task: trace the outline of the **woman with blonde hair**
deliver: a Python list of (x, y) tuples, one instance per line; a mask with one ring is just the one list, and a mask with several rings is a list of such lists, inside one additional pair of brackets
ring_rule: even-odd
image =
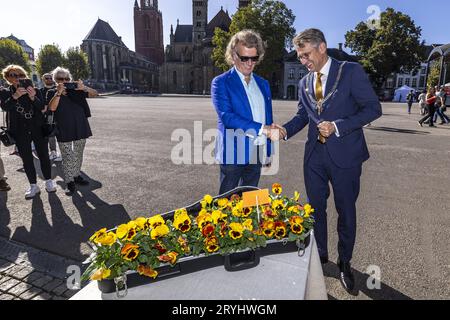
[(3, 77), (10, 85), (9, 89), (2, 90), (1, 95), (1, 108), (7, 112), (7, 118), (9, 122), (9, 130), (16, 141), (16, 145), (23, 162), (24, 168), (30, 185), (25, 194), (25, 199), (31, 199), (40, 193), (40, 189), (37, 185), (37, 176), (34, 164), (31, 144), (34, 143), (40, 162), (41, 170), (46, 181), (45, 186), (48, 193), (56, 192), (56, 188), (51, 176), (51, 165), (48, 152), (48, 140), (43, 133), (44, 118), (42, 112), (45, 105), (40, 93), (35, 89), (31, 80), (29, 80), (26, 71), (21, 66), (13, 65), (8, 65), (2, 72)]
[(69, 70), (59, 67), (52, 72), (54, 80), (56, 84), (56, 88), (48, 91), (47, 97), (49, 109), (54, 112), (54, 117), (56, 121), (58, 130), (56, 137), (61, 151), (64, 179), (67, 186), (66, 195), (71, 196), (76, 190), (76, 184), (83, 185), (89, 184), (81, 175), (81, 170), (83, 159), (83, 155), (86, 141), (92, 134), (88, 119), (91, 115), (89, 106), (86, 99), (98, 96), (97, 91), (84, 85), (82, 81), (72, 82), (72, 76)]

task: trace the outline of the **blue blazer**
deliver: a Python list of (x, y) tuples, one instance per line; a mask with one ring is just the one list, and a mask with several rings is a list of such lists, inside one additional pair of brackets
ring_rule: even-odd
[[(339, 84), (333, 97), (323, 105), (323, 111), (320, 116), (315, 107), (311, 105), (307, 96), (308, 92), (314, 96), (314, 81), (310, 81), (310, 87), (306, 88), (307, 84), (306, 77), (299, 81), (299, 98), (298, 111), (295, 117), (285, 125), (289, 139), (309, 124), (308, 139), (305, 148), (305, 165), (309, 159), (319, 136), (318, 124), (323, 121), (335, 122), (339, 132), (339, 138), (334, 134), (327, 139), (327, 149), (332, 160), (339, 168), (350, 168), (360, 165), (370, 158), (363, 131), (363, 126), (381, 117), (382, 113), (381, 105), (364, 70), (359, 64), (347, 62), (344, 66)], [(330, 92), (337, 79), (339, 68), (342, 62), (332, 59), (330, 71), (327, 81), (325, 96)]]
[[(214, 106), (218, 116), (218, 133), (215, 152), (216, 160), (221, 164), (237, 164), (244, 165), (249, 164), (250, 160), (250, 142), (249, 135), (256, 137), (261, 129), (262, 124), (254, 121), (249, 101), (241, 80), (235, 68), (233, 68), (212, 80), (212, 98)], [(272, 102), (270, 87), (268, 81), (254, 74), (254, 77), (264, 97), (266, 122), (264, 125), (270, 125), (273, 123)], [(267, 139), (267, 155), (271, 156), (271, 142)]]

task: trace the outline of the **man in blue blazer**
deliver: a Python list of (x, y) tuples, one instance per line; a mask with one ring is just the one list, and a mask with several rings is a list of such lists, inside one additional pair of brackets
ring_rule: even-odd
[(240, 186), (258, 186), (260, 178), (262, 165), (271, 156), (271, 142), (266, 138), (273, 121), (271, 95), (269, 82), (253, 73), (257, 64), (263, 60), (265, 51), (262, 39), (259, 34), (251, 30), (244, 30), (234, 35), (227, 46), (226, 55), (226, 60), (232, 68), (214, 79), (212, 83), (212, 100), (218, 116), (218, 133), (215, 152), (216, 160), (220, 165), (220, 195)]
[(330, 195), (329, 182), (332, 184), (336, 209), (338, 213), (338, 232), (339, 240), (338, 247), (340, 274), (341, 283), (349, 293), (354, 293), (354, 278), (350, 265), (356, 237), (356, 203), (360, 190), (360, 178), (362, 171), (362, 163), (370, 158), (363, 131), (364, 126), (382, 115), (381, 105), (363, 69), (359, 64), (342, 62), (328, 57), (325, 37), (321, 31), (316, 29), (308, 29), (295, 36), (294, 43), (300, 61), (311, 72), (299, 82), (299, 102), (297, 114), (282, 127), (278, 126), (281, 131), (281, 137), (288, 140), (309, 124), (308, 139), (305, 146), (304, 175), (307, 195), (312, 206), (315, 210), (315, 234), (322, 264), (328, 263), (327, 224), (327, 200)]

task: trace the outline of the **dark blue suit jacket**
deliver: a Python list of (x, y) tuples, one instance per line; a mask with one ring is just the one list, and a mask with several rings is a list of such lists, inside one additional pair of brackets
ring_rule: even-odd
[[(363, 126), (379, 118), (382, 114), (381, 105), (364, 70), (359, 64), (347, 62), (344, 66), (339, 84), (334, 95), (323, 107), (320, 117), (315, 107), (311, 105), (307, 97), (309, 91), (314, 97), (314, 81), (310, 82), (310, 87), (306, 88), (306, 77), (299, 81), (299, 99), (298, 112), (293, 119), (284, 125), (290, 138), (309, 124), (308, 140), (305, 147), (305, 164), (307, 163), (317, 141), (319, 134), (317, 124), (323, 121), (335, 122), (339, 132), (339, 138), (334, 134), (327, 139), (327, 147), (330, 157), (339, 168), (350, 168), (360, 165), (370, 157), (363, 132)], [(327, 81), (325, 96), (329, 93), (337, 79), (339, 68), (342, 62), (332, 59), (330, 70)]]
[[(249, 135), (256, 137), (261, 129), (262, 124), (254, 121), (249, 101), (241, 80), (235, 68), (233, 68), (212, 80), (212, 98), (214, 106), (218, 115), (218, 134), (216, 142), (216, 160), (223, 164), (249, 164), (250, 160), (249, 149), (251, 149)], [(253, 75), (264, 97), (266, 122), (264, 125), (270, 125), (273, 123), (272, 102), (269, 82), (254, 74)], [(268, 139), (268, 156), (271, 156), (271, 144)], [(235, 130), (227, 133), (226, 129), (231, 129)]]

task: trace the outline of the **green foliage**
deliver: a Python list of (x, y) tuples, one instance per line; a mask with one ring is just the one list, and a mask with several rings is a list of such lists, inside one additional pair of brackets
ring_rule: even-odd
[(437, 59), (433, 61), (430, 63), (429, 69), (430, 68), (428, 77), (427, 82), (427, 88), (434, 87), (438, 85), (439, 85), (439, 83), (441, 71), (440, 59)]
[(346, 41), (345, 45), (358, 55), (361, 59), (361, 63), (379, 88), (392, 73), (408, 72), (416, 70), (420, 67), (420, 63), (425, 60), (425, 51), (424, 42), (420, 43), (421, 32), (421, 28), (416, 26), (414, 22), (408, 15), (398, 12), (391, 8), (387, 8), (381, 15), (379, 23), (379, 27), (372, 30), (362, 21), (352, 30), (346, 33), (345, 37)]
[(273, 73), (281, 68), (283, 55), (286, 47), (291, 47), (292, 40), (295, 34), (295, 30), (293, 26), (295, 16), (291, 10), (281, 1), (269, 0), (254, 0), (248, 7), (242, 8), (233, 16), (229, 32), (216, 28), (213, 40), (214, 47), (212, 58), (217, 67), (224, 71), (230, 69), (225, 60), (226, 46), (233, 35), (242, 30), (247, 29), (252, 29), (260, 33), (263, 40), (266, 44), (266, 55), (263, 62), (256, 67), (256, 72), (267, 79), (271, 78)]
[(65, 61), (64, 57), (60, 48), (57, 45), (54, 44), (50, 45), (44, 45), (40, 50), (36, 62), (36, 66), (37, 70), (40, 75), (53, 71), (56, 67), (64, 65)]
[(65, 54), (65, 60), (63, 66), (68, 69), (69, 69), (72, 75), (74, 80), (85, 79), (89, 77), (90, 70), (88, 60), (87, 54), (83, 52), (80, 48), (76, 47), (72, 47), (74, 48), (69, 48)]
[(14, 41), (9, 39), (0, 40), (0, 71), (4, 69), (7, 66), (12, 64), (21, 66), (28, 72), (30, 72), (30, 67), (27, 55), (26, 55), (21, 46)]

